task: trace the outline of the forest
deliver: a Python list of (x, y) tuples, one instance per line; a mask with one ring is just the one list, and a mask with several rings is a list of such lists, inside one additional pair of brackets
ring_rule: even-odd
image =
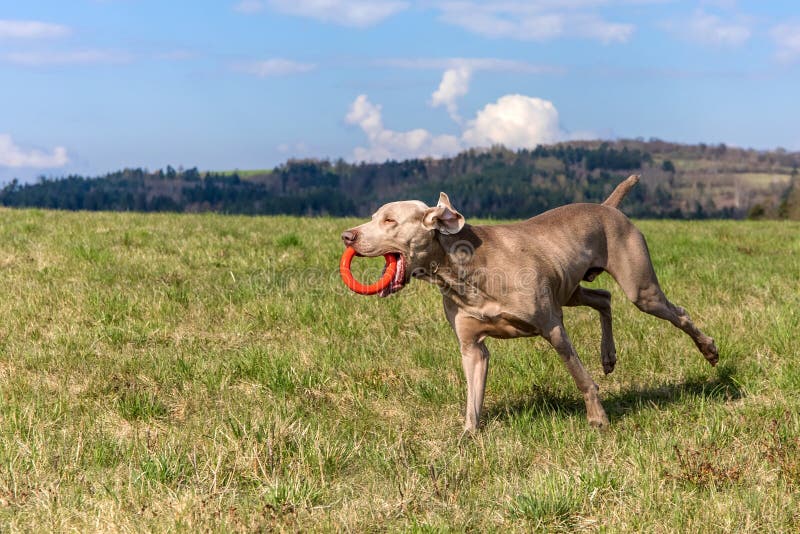
[(565, 203), (602, 201), (620, 180), (633, 173), (642, 174), (642, 184), (633, 190), (623, 205), (627, 214), (641, 218), (800, 218), (799, 154), (778, 150), (769, 152), (725, 147), (721, 145), (682, 145), (656, 140), (632, 140), (611, 142), (574, 142), (514, 151), (499, 146), (486, 149), (471, 149), (450, 158), (362, 163), (309, 159), (288, 161), (267, 172), (201, 171), (196, 168), (126, 169), (96, 177), (72, 175), (58, 178), (43, 177), (32, 183), (11, 182), (0, 189), (0, 204), (11, 207), (33, 207), (65, 210), (202, 212), (207, 211), (236, 214), (285, 214), (294, 215), (369, 216), (379, 205), (392, 200), (419, 199), (432, 204), (444, 190), (461, 211), (473, 217), (526, 218)]

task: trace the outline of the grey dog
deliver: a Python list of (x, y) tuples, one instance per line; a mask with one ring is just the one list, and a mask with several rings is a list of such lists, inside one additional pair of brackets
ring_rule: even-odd
[(435, 208), (418, 201), (400, 201), (382, 205), (368, 222), (342, 233), (343, 242), (365, 257), (395, 254), (399, 264), (391, 285), (380, 294), (386, 296), (400, 290), (413, 277), (437, 285), (442, 293), (445, 314), (458, 339), (467, 386), (465, 431), (474, 431), (479, 423), (485, 390), (489, 353), (484, 341), (486, 337), (503, 338), (542, 336), (555, 348), (584, 396), (589, 424), (603, 428), (609, 421), (598, 397), (598, 386), (584, 368), (564, 328), (563, 306), (589, 306), (599, 312), (601, 328), (601, 358), (605, 374), (613, 372), (617, 357), (612, 329), (610, 292), (580, 286), (582, 280), (590, 281), (606, 270), (641, 311), (668, 321), (689, 335), (711, 366), (718, 362), (718, 352), (713, 339), (697, 329), (684, 309), (671, 303), (660, 288), (643, 235), (617, 207), (639, 178), (635, 175), (622, 182), (603, 204), (578, 203), (559, 207), (522, 222), (484, 226), (470, 226), (442, 192)]

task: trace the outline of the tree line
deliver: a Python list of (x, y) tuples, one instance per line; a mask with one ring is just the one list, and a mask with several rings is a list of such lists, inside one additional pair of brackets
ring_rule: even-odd
[(290, 160), (268, 172), (244, 176), (237, 173), (200, 172), (197, 168), (148, 171), (140, 168), (123, 170), (96, 177), (73, 175), (57, 179), (43, 178), (28, 184), (13, 181), (0, 190), (0, 204), (6, 206), (77, 210), (202, 212), (211, 211), (235, 214), (264, 214), (368, 216), (383, 203), (401, 199), (420, 199), (430, 204), (438, 198), (439, 191), (446, 191), (459, 209), (473, 217), (526, 218), (556, 206), (576, 202), (601, 202), (629, 173), (642, 172), (656, 177), (646, 180), (631, 192), (624, 205), (625, 212), (635, 217), (666, 218), (743, 217), (747, 208), (716, 207), (712, 202), (686, 202), (685, 193), (675, 189), (668, 179), (675, 171), (672, 162), (656, 161), (646, 149), (602, 143), (597, 145), (565, 144), (513, 151), (500, 147), (482, 150), (472, 149), (451, 158), (439, 159), (416, 159), (378, 163), (348, 163), (342, 160)]

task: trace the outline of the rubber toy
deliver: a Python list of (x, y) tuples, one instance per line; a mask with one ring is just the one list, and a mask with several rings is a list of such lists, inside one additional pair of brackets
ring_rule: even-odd
[(378, 281), (370, 285), (366, 285), (356, 280), (351, 271), (351, 264), (353, 257), (357, 254), (354, 248), (348, 246), (342, 255), (339, 266), (341, 277), (347, 287), (357, 293), (364, 295), (371, 295), (376, 294), (389, 287), (396, 273), (397, 267), (397, 259), (395, 254), (385, 254), (386, 265), (382, 276)]

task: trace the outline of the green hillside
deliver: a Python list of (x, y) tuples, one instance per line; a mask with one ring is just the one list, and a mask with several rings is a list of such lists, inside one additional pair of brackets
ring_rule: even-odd
[(500, 147), (483, 150), (469, 150), (451, 158), (353, 164), (338, 160), (290, 160), (272, 170), (201, 172), (195, 168), (158, 170), (128, 169), (98, 177), (70, 176), (60, 179), (43, 179), (31, 184), (12, 182), (0, 190), (0, 205), (74, 210), (203, 212), (214, 211), (226, 213), (357, 216), (367, 216), (385, 202), (401, 199), (418, 199), (433, 203), (441, 190), (447, 192), (456, 204), (469, 213), (492, 218), (526, 218), (569, 202), (599, 202), (623, 179), (634, 172), (642, 175), (642, 182), (625, 201), (629, 214), (645, 218), (703, 219), (708, 218), (797, 218), (796, 201), (786, 202), (800, 162), (800, 153), (735, 149), (723, 146), (679, 145), (655, 140), (643, 141), (630, 140), (614, 142), (574, 142), (513, 152)]

